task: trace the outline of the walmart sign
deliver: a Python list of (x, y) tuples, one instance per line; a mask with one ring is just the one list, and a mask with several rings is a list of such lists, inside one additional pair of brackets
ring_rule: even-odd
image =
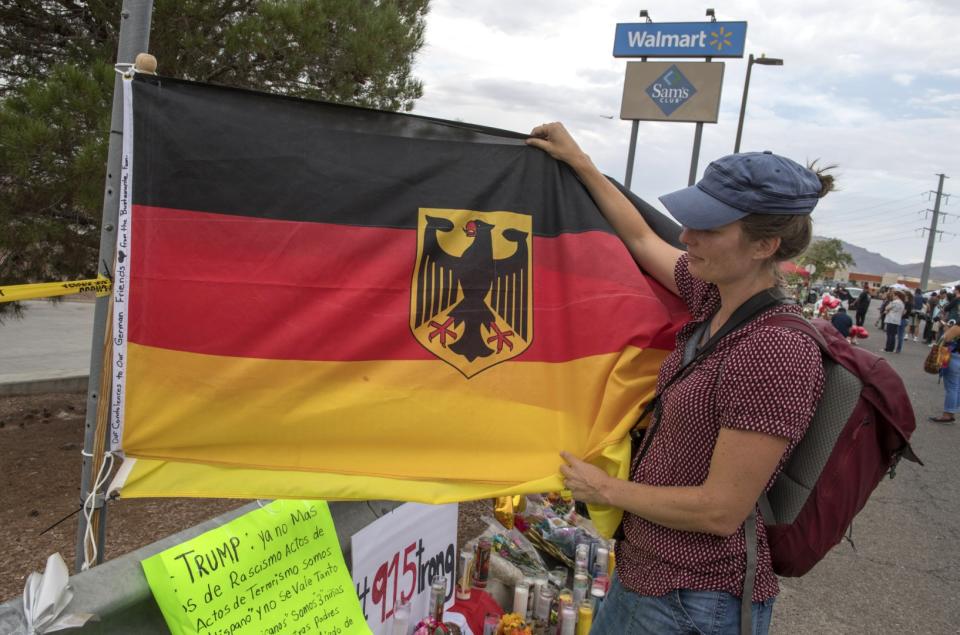
[(616, 25), (614, 49), (613, 53), (614, 57), (697, 57), (742, 58), (744, 53), (747, 22), (698, 22), (696, 23), (620, 23)]

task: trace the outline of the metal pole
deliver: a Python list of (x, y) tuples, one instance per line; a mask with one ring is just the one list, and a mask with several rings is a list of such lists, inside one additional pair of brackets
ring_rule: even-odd
[(630, 142), (628, 152), (627, 164), (624, 185), (627, 190), (631, 189), (632, 176), (634, 171), (634, 164), (639, 123), (639, 120), (632, 120)]
[[(122, 110), (122, 80), (118, 74), (115, 80), (107, 161), (107, 170), (103, 202), (98, 270), (106, 275), (114, 260), (118, 206), (119, 179), (123, 123)], [(95, 478), (92, 452), (95, 442), (96, 417), (98, 401), (110, 397), (98, 393), (103, 370), (102, 357), (108, 315), (109, 297), (97, 299), (95, 310), (85, 424), (85, 432), (81, 484), (81, 506), (90, 493)], [(148, 50), (152, 5), (152, 0), (123, 0), (121, 11), (117, 63), (133, 63), (137, 54)], [(84, 536), (87, 526), (85, 517), (80, 513), (78, 524), (76, 558), (76, 570), (80, 571), (84, 558)], [(101, 498), (95, 505), (100, 508), (99, 534), (96, 538), (98, 550), (97, 564), (103, 561), (105, 534), (105, 509)]]
[(920, 289), (926, 290), (928, 284), (935, 239), (937, 231), (938, 218), (943, 189), (944, 180), (947, 178), (944, 174), (939, 174), (939, 180), (931, 224), (929, 231), (928, 239), (925, 256), (922, 268), (920, 283)]
[(697, 122), (696, 125), (695, 135), (690, 170), (688, 181), (688, 186), (693, 186), (696, 180), (703, 127), (703, 122)]
[[(695, 135), (691, 161), (690, 173), (688, 179), (688, 186), (693, 186), (696, 180), (701, 142), (703, 129), (703, 122), (696, 122)], [(704, 61), (708, 63), (712, 61), (712, 57), (707, 56)]]
[[(638, 134), (639, 120), (632, 120), (630, 143), (628, 150), (628, 155), (626, 172), (624, 181), (625, 189), (631, 190), (632, 176), (634, 170), (634, 166), (637, 138)], [(640, 58), (641, 62), (647, 62), (647, 57), (644, 56)], [(649, 17), (645, 16), (645, 12), (641, 12), (641, 17), (647, 17), (647, 21), (650, 22)]]
[(737, 130), (734, 151), (734, 153), (740, 153), (741, 139), (746, 107), (752, 67), (754, 61), (754, 57), (751, 53), (748, 58), (748, 65), (745, 80)]

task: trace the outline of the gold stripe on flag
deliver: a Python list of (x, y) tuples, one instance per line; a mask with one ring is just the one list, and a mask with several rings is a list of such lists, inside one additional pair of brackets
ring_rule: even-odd
[(258, 359), (186, 353), (130, 343), (128, 347), (127, 406), (123, 445), (126, 455), (138, 458), (421, 480), (474, 481), (503, 486), (546, 478), (557, 471), (561, 449), (589, 459), (626, 436), (635, 423), (643, 402), (653, 394), (657, 371), (667, 351), (629, 347), (624, 351), (558, 363), (538, 362), (503, 364), (496, 375), (481, 373), (468, 381), (447, 366), (432, 360), (326, 362)]

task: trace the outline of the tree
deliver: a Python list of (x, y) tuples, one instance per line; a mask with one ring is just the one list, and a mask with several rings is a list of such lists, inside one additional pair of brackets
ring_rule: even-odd
[(816, 268), (815, 275), (824, 276), (829, 270), (834, 272), (840, 269), (845, 269), (856, 264), (853, 256), (843, 249), (842, 241), (838, 239), (825, 239), (813, 242), (798, 259), (800, 265), (814, 264)]
[[(157, 0), (154, 4), (150, 45), (164, 75), (232, 86), (270, 90), (279, 93), (392, 110), (410, 110), (422, 93), (422, 84), (410, 75), (413, 58), (422, 46), (428, 0)], [(112, 64), (117, 46), (120, 0), (30, 0), (0, 5), (0, 95), (15, 91), (29, 81), (43, 79), (58, 65), (69, 64), (85, 69), (96, 63)]]
[[(27, 0), (0, 5), (0, 283), (9, 284), (95, 276), (109, 123), (121, 0)], [(428, 0), (157, 0), (154, 4), (150, 44), (162, 75), (382, 109), (409, 111), (422, 93), (422, 83), (410, 74), (414, 57), (422, 46)]]

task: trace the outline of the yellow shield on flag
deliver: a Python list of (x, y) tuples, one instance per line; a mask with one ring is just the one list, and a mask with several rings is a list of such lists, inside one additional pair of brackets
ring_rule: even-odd
[(532, 220), (530, 215), (505, 211), (485, 212), (420, 208), (418, 220), (418, 248), (411, 286), (410, 325), (413, 335), (422, 346), (469, 378), (498, 363), (517, 357), (529, 347), (533, 336), (532, 250)]

